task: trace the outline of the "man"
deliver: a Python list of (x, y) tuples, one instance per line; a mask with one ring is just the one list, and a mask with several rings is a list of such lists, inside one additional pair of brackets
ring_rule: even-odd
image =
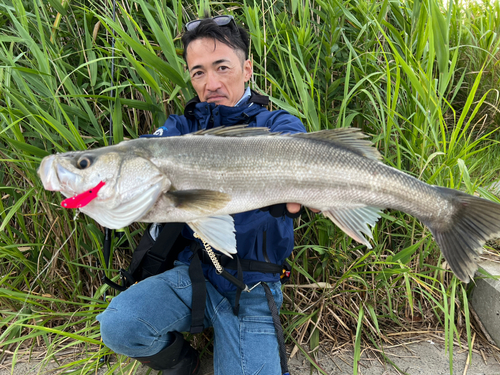
[[(202, 326), (214, 328), (214, 369), (216, 375), (256, 374), (281, 375), (278, 343), (272, 315), (266, 295), (280, 308), (282, 301), (279, 272), (261, 272), (254, 266), (274, 266), (273, 270), (279, 270), (293, 249), (293, 223), (288, 211), (297, 212), (300, 207), (296, 204), (289, 204), (287, 212), (284, 205), (265, 210), (257, 210), (234, 215), (238, 255), (235, 269), (229, 271), (235, 278), (239, 278), (251, 289), (250, 293), (242, 292), (234, 283), (218, 274), (214, 266), (203, 254), (190, 229), (185, 225), (181, 236), (194, 242), (180, 253), (173, 269), (141, 281), (113, 299), (106, 311), (98, 316), (104, 343), (114, 351), (134, 358), (166, 375), (179, 375), (196, 374), (199, 369), (198, 355), (179, 332), (189, 331), (195, 319), (192, 306), (196, 301), (190, 276), (190, 268), (201, 253), (206, 300)], [(306, 131), (300, 120), (284, 111), (269, 112), (265, 107), (269, 100), (244, 86), (252, 77), (252, 62), (248, 59), (249, 41), (248, 33), (236, 24), (230, 15), (188, 22), (182, 38), (184, 53), (192, 84), (198, 96), (186, 104), (184, 116), (172, 115), (153, 136), (175, 136), (215, 127), (245, 124), (251, 126), (268, 127), (271, 131), (291, 133)], [(218, 257), (223, 261), (231, 260)]]

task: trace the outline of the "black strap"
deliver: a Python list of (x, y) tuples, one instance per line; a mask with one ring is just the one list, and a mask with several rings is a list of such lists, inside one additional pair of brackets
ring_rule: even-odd
[[(174, 222), (164, 224), (161, 232), (149, 252), (149, 257), (153, 260), (151, 264), (143, 265), (146, 273), (150, 273), (153, 275), (157, 274), (157, 267), (165, 262), (175, 242), (185, 225), (185, 223)], [(138, 261), (141, 262), (145, 252)], [(146, 234), (149, 235), (149, 226)]]
[(225, 270), (224, 270), (219, 274), (231, 283), (235, 285), (237, 288), (238, 289), (245, 291), (246, 291), (247, 287), (247, 286), (243, 281), (243, 277), (236, 277), (231, 274)]
[[(202, 332), (204, 328), (204, 321), (206, 297), (206, 285), (201, 262), (214, 266), (212, 261), (201, 245), (197, 241), (193, 241), (191, 245), (191, 249), (193, 253), (189, 267), (189, 274), (192, 284), (192, 319), (190, 333), (197, 333)], [(221, 254), (215, 255), (223, 268), (220, 275), (237, 287), (235, 298), (235, 304), (233, 308), (234, 314), (238, 316), (239, 310), (239, 300), (243, 291), (248, 291), (248, 288), (243, 279), (243, 271), (256, 271), (266, 273), (277, 273), (281, 274), (283, 267), (276, 264), (252, 260), (242, 260), (236, 255), (233, 259)], [(225, 268), (238, 270), (236, 277), (225, 270)], [(281, 330), (281, 341), (283, 341), (283, 335)], [(275, 303), (273, 309), (277, 311)], [(272, 321), (276, 324), (274, 317)], [(277, 321), (279, 325), (279, 316)]]
[(279, 317), (278, 310), (271, 291), (269, 287), (266, 283), (262, 283), (266, 296), (268, 303), (269, 308), (271, 312), (272, 317), (277, 339), (278, 340), (280, 360), (281, 367), (281, 371), (283, 375), (289, 375), (289, 372), (287, 363), (286, 348), (285, 348), (283, 331)]
[[(282, 273), (282, 265), (260, 261), (255, 260), (243, 259), (239, 260), (242, 270), (245, 272), (275, 273), (280, 274)], [(235, 258), (231, 258), (225, 255), (221, 254), (216, 254), (217, 259), (223, 268), (234, 270), (238, 270), (238, 262)], [(200, 259), (203, 263), (212, 265), (213, 264), (210, 258), (206, 252), (202, 252)]]
[(234, 313), (237, 317), (239, 314), (239, 302), (241, 295), (242, 291), (248, 289), (246, 285), (243, 280), (243, 271), (242, 269), (240, 260), (238, 256), (236, 256), (237, 264), (237, 278), (240, 284), (241, 283), (244, 287), (243, 289), (241, 286), (235, 285), (237, 286), (237, 290), (235, 296), (235, 300)]
[(120, 285), (114, 282), (110, 279), (107, 276), (103, 275), (102, 280), (103, 282), (112, 288), (113, 288), (121, 292), (125, 291), (127, 288), (127, 287)]
[[(203, 251), (203, 247), (196, 241), (192, 242), (191, 249), (193, 253), (189, 267), (189, 274), (192, 285), (192, 302), (191, 306), (192, 312), (192, 319), (190, 331), (192, 333), (198, 333), (203, 331), (204, 327), (204, 322), (206, 295), (206, 289), (205, 280), (202, 267), (200, 257), (204, 258), (205, 256), (209, 259), (208, 255)], [(234, 315), (238, 315), (239, 311), (239, 301), (242, 291), (249, 290), (243, 279), (243, 271), (238, 257), (235, 257), (236, 269), (238, 270), (237, 277), (234, 276), (223, 269), (220, 275), (237, 287), (237, 290), (235, 298), (235, 305), (233, 308)], [(208, 259), (209, 264), (213, 265), (212, 261)]]
[(206, 298), (206, 287), (204, 275), (199, 256), (200, 248), (199, 246), (192, 246), (193, 254), (189, 268), (189, 274), (192, 285), (192, 302), (191, 307), (192, 311), (191, 315), (192, 319), (191, 324), (190, 333), (194, 334), (202, 332), (204, 328), (204, 322)]
[[(147, 277), (160, 273), (165, 265), (167, 259), (173, 261), (177, 256), (177, 254), (171, 254), (171, 251), (186, 223), (167, 223), (163, 225), (161, 232), (156, 240), (153, 240), (149, 232), (150, 228), (149, 225), (134, 253), (128, 270), (121, 269), (120, 272), (123, 280), (121, 285), (115, 283), (105, 276), (103, 276), (103, 282), (116, 290), (123, 291), (129, 286)], [(139, 280), (135, 280), (134, 275), (137, 269), (141, 271), (136, 275)], [(178, 247), (180, 249), (184, 247), (181, 243)], [(145, 259), (146, 253), (148, 255)]]

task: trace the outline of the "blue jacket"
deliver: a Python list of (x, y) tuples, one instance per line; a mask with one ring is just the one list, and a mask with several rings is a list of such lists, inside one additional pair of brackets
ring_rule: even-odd
[[(247, 102), (236, 107), (217, 106), (213, 103), (201, 102), (196, 98), (187, 103), (183, 116), (175, 115), (170, 115), (165, 124), (149, 137), (177, 136), (213, 127), (247, 124), (251, 127), (268, 127), (273, 132), (295, 133), (305, 132), (305, 128), (299, 119), (285, 111), (281, 110), (271, 112), (264, 107), (268, 104), (268, 98), (252, 91), (252, 95)], [(240, 259), (250, 259), (282, 265), (293, 249), (294, 243), (293, 220), (286, 216), (275, 218), (268, 213), (260, 210), (254, 210), (233, 215), (235, 224), (237, 248)], [(204, 275), (221, 293), (236, 290), (235, 286), (222, 277), (216, 274), (215, 269), (212, 265), (203, 264)], [(244, 272), (244, 282), (249, 286), (259, 281), (274, 282), (279, 280), (280, 274), (265, 274), (258, 272)], [(179, 254), (178, 260), (189, 265), (192, 253), (189, 247)], [(193, 239), (191, 229), (186, 225), (182, 233), (183, 237)], [(235, 275), (236, 271), (227, 270)]]

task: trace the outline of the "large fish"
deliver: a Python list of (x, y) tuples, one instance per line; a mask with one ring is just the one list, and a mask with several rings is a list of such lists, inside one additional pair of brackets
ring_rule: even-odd
[(202, 238), (221, 252), (228, 254), (237, 253), (232, 214), (280, 203), (295, 202), (319, 210), (355, 240), (370, 247), (370, 243), (363, 234), (372, 238), (370, 226), (374, 226), (382, 209), (389, 208), (402, 211), (418, 218), (430, 229), (444, 256), (454, 273), (465, 282), (472, 278), (477, 268), (476, 261), (485, 241), (500, 236), (500, 205), (456, 190), (429, 185), (380, 162), (380, 155), (362, 133), (353, 128), (318, 131), (313, 133), (289, 135), (272, 134), (265, 128), (246, 128), (238, 126), (210, 130), (177, 137), (138, 139), (99, 149), (53, 155), (44, 158), (38, 172), (46, 190), (60, 191), (66, 197), (75, 196), (99, 186), (82, 211), (104, 226), (112, 229), (121, 228), (135, 222), (185, 222)]

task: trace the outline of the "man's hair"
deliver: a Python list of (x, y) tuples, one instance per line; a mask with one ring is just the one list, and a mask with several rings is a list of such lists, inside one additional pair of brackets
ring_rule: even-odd
[(246, 61), (248, 59), (248, 55), (250, 43), (249, 33), (244, 28), (237, 26), (235, 22), (233, 21), (226, 25), (222, 26), (217, 25), (211, 18), (204, 18), (196, 28), (190, 31), (187, 31), (183, 34), (181, 39), (184, 47), (183, 56), (184, 60), (187, 62), (186, 57), (186, 53), (189, 43), (198, 39), (209, 38), (222, 43), (237, 51), (243, 52)]

